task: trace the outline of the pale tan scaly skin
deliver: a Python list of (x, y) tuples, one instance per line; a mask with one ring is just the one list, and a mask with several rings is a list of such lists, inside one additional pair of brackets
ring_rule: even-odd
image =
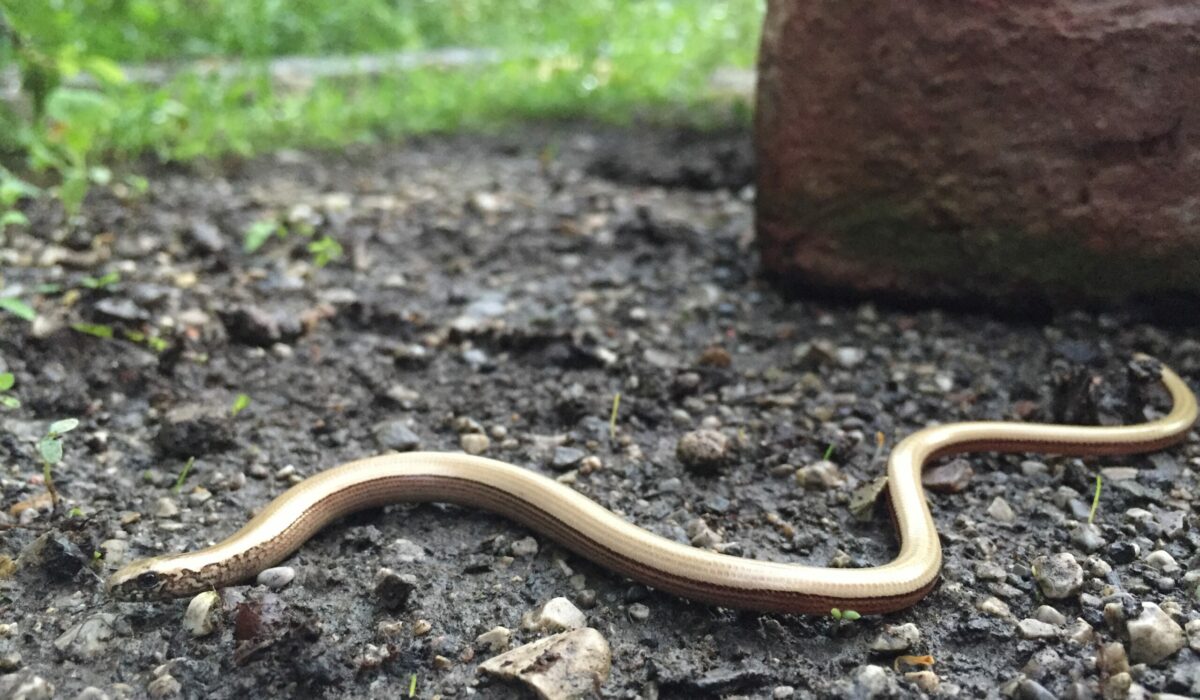
[(1161, 371), (1161, 380), (1174, 401), (1169, 415), (1147, 423), (1121, 427), (1093, 427), (997, 422), (965, 422), (925, 428), (903, 440), (891, 453), (888, 465), (889, 498), (901, 545), (896, 559), (881, 566), (852, 569), (819, 567), (744, 559), (678, 544), (637, 527), (568, 487), (524, 469), (495, 460), (455, 453), (410, 453), (385, 455), (348, 463), (314, 475), (282, 494), (236, 533), (216, 545), (201, 550), (135, 561), (111, 576), (108, 591), (122, 600), (179, 597), (243, 582), (287, 557), (326, 524), (353, 511), (398, 502), (439, 501), (472, 506), (500, 513), (554, 539), (593, 561), (654, 587), (692, 599), (723, 606), (782, 612), (826, 614), (834, 607), (864, 613), (886, 613), (913, 605), (934, 587), (942, 560), (939, 536), (925, 499), (920, 475), (925, 464), (936, 457), (968, 451), (1027, 452), (1086, 455), (1135, 453), (1156, 450), (1183, 440), (1198, 416), (1195, 395), (1175, 373), (1142, 356), (1137, 359)]

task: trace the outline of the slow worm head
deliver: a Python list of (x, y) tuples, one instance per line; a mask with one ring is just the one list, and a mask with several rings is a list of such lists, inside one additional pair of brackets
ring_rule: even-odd
[(495, 460), (455, 453), (410, 453), (385, 455), (348, 463), (314, 475), (283, 493), (238, 531), (220, 543), (197, 551), (138, 560), (117, 571), (108, 582), (109, 593), (122, 600), (178, 597), (239, 583), (284, 559), (329, 522), (357, 510), (400, 502), (442, 501), (485, 509), (507, 516), (606, 567), (654, 587), (692, 599), (718, 605), (770, 611), (825, 614), (835, 607), (866, 613), (890, 612), (913, 605), (935, 585), (942, 561), (941, 543), (920, 482), (923, 467), (934, 458), (969, 451), (1034, 452), (1085, 455), (1136, 453), (1156, 450), (1181, 441), (1197, 419), (1197, 400), (1184, 381), (1171, 370), (1141, 356), (1136, 361), (1157, 372), (1174, 402), (1169, 415), (1146, 423), (1120, 427), (1094, 427), (998, 422), (964, 422), (918, 430), (895, 447), (888, 461), (888, 498), (894, 514), (901, 548), (894, 561), (870, 568), (842, 569), (745, 559), (686, 546), (638, 528), (572, 489), (530, 471)]

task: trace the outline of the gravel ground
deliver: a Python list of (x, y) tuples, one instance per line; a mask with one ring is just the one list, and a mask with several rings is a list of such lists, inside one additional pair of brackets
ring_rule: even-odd
[[(35, 304), (37, 321), (0, 316), (0, 370), (14, 372), (20, 409), (0, 411), (0, 472), (5, 506), (0, 593), (0, 697), (400, 697), (414, 684), (417, 697), (528, 697), (531, 691), (478, 670), (503, 644), (505, 626), (513, 648), (583, 620), (611, 649), (611, 671), (595, 692), (604, 697), (1101, 697), (1200, 694), (1200, 543), (1197, 439), (1157, 455), (1110, 459), (977, 455), (950, 463), (937, 477), (959, 491), (930, 496), (947, 555), (942, 584), (924, 601), (903, 613), (854, 621), (741, 612), (694, 604), (624, 580), (499, 517), (445, 505), (392, 506), (341, 520), (307, 543), (269, 584), (223, 590), (206, 614), (184, 620), (188, 602), (118, 603), (105, 597), (101, 580), (124, 560), (216, 542), (302, 475), (388, 449), (471, 450), (548, 474), (664, 537), (754, 558), (852, 567), (885, 562), (896, 550), (884, 509), (861, 521), (849, 509), (853, 491), (881, 474), (888, 445), (926, 424), (974, 419), (1128, 422), (1161, 412), (1166, 398), (1131, 379), (1126, 363), (1135, 350), (1153, 353), (1195, 383), (1200, 377), (1200, 345), (1185, 330), (1154, 327), (1120, 315), (1066, 315), (1043, 324), (782, 297), (759, 277), (753, 251), (749, 151), (744, 133), (709, 136), (554, 127), (317, 154), (287, 152), (259, 160), (154, 172), (144, 196), (118, 187), (94, 194), (77, 221), (35, 205), (30, 232), (10, 231), (2, 242), (3, 291)], [(36, 443), (51, 420), (78, 417), (54, 476), (65, 500), (56, 517), (47, 512)], [(241, 234), (263, 218), (283, 221), (291, 232), (245, 254)], [(319, 268), (307, 246), (325, 234), (341, 242), (345, 256)], [(555, 598), (559, 621), (528, 630), (521, 619)], [(1093, 527), (1085, 526), (1100, 472), (1106, 476)], [(82, 322), (114, 330), (109, 340), (71, 328)], [(898, 662), (901, 654), (933, 656), (933, 667)], [(190, 456), (196, 460), (179, 489), (172, 488)]]

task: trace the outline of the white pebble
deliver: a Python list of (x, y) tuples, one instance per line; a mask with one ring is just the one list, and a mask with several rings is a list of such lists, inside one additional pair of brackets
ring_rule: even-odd
[(214, 612), (221, 599), (215, 591), (204, 591), (195, 596), (190, 602), (183, 618), (183, 627), (194, 637), (201, 637), (210, 634), (214, 629)]
[(496, 626), (490, 630), (481, 634), (475, 638), (476, 643), (487, 647), (491, 652), (495, 653), (503, 651), (507, 649), (510, 643), (511, 637), (511, 630), (502, 626)]
[(279, 589), (288, 585), (295, 577), (296, 573), (295, 568), (284, 566), (269, 568), (259, 573), (256, 579), (257, 583), (272, 589)]
[(564, 597), (557, 597), (550, 600), (537, 611), (526, 613), (523, 617), (522, 625), (527, 629), (558, 631), (582, 628), (586, 626), (586, 619), (584, 615), (571, 601)]
[(1143, 602), (1141, 615), (1137, 619), (1128, 621), (1127, 627), (1130, 639), (1129, 657), (1136, 663), (1155, 664), (1173, 655), (1184, 646), (1184, 629), (1157, 605), (1153, 603)]
[(490, 445), (490, 440), (486, 435), (479, 433), (467, 433), (460, 436), (460, 445), (462, 450), (468, 454), (475, 455), (481, 454), (487, 450)]

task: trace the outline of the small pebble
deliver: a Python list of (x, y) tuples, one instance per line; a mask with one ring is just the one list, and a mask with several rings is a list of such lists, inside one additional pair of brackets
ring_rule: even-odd
[(1187, 635), (1190, 648), (1194, 651), (1200, 652), (1200, 617), (1189, 621), (1185, 626), (1185, 631)]
[(1066, 631), (1066, 638), (1075, 644), (1082, 646), (1088, 646), (1095, 640), (1095, 633), (1093, 628), (1089, 623), (1082, 619), (1077, 619), (1075, 623)]
[(1007, 618), (1011, 616), (1010, 608), (1006, 603), (995, 597), (989, 597), (977, 604), (977, 609), (986, 614), (998, 617)]
[(538, 543), (536, 539), (532, 537), (527, 537), (514, 541), (510, 546), (510, 552), (514, 558), (532, 558), (538, 553), (539, 549)]
[(834, 354), (834, 358), (838, 365), (843, 368), (848, 369), (854, 368), (863, 362), (866, 357), (866, 351), (860, 348), (848, 346), (843, 346), (836, 349)]
[(772, 692), (772, 696), (773, 700), (786, 700), (793, 697), (795, 694), (795, 687), (784, 685), (775, 687)]
[(284, 566), (267, 569), (259, 573), (256, 579), (257, 584), (273, 589), (279, 589), (288, 585), (295, 578), (296, 570), (292, 567)]
[(872, 650), (880, 652), (895, 652), (908, 650), (916, 646), (920, 642), (921, 636), (918, 626), (912, 623), (906, 623), (899, 625), (885, 625), (882, 631), (869, 646)]
[(676, 453), (677, 457), (684, 466), (695, 472), (708, 473), (714, 472), (729, 459), (729, 442), (724, 434), (716, 430), (704, 429), (686, 433), (681, 437), (677, 445)]
[(1102, 537), (1100, 528), (1093, 524), (1080, 524), (1071, 528), (1070, 534), (1071, 542), (1087, 553), (1091, 553), (1096, 551), (1103, 547), (1106, 543), (1105, 539)]
[(837, 465), (827, 460), (822, 460), (796, 470), (796, 478), (798, 483), (808, 488), (827, 489), (837, 488), (845, 482), (845, 478), (841, 473)]
[(1180, 572), (1181, 568), (1174, 558), (1167, 552), (1163, 550), (1157, 550), (1148, 554), (1145, 558), (1146, 563), (1165, 574), (1169, 575)]
[(1102, 695), (1107, 700), (1123, 700), (1130, 697), (1133, 685), (1133, 679), (1129, 672), (1121, 672), (1109, 676), (1104, 682)]
[(628, 610), (628, 614), (631, 619), (635, 621), (644, 621), (648, 619), (650, 615), (650, 611), (649, 607), (641, 603), (634, 603), (629, 606)]
[(176, 697), (180, 695), (182, 691), (182, 684), (167, 672), (157, 677), (147, 685), (147, 693), (153, 698), (167, 698)]
[(1033, 563), (1033, 574), (1043, 594), (1050, 600), (1062, 600), (1078, 593), (1083, 583), (1083, 570), (1073, 555), (1064, 552), (1048, 556), (1042, 556), (1035, 559)]
[(219, 610), (220, 596), (214, 591), (204, 591), (192, 598), (185, 612), (182, 627), (194, 637), (202, 637), (212, 633), (215, 627), (215, 613)]
[(991, 503), (987, 509), (987, 514), (996, 521), (1004, 523), (1011, 523), (1015, 521), (1016, 515), (1006, 500), (1001, 497), (996, 497)]
[(1110, 642), (1101, 646), (1097, 654), (1096, 661), (1097, 669), (1107, 675), (1129, 671), (1129, 664), (1124, 646), (1119, 642)]
[(1184, 646), (1184, 629), (1156, 604), (1147, 602), (1142, 602), (1142, 612), (1138, 618), (1128, 621), (1127, 626), (1130, 641), (1129, 656), (1136, 663), (1155, 664), (1173, 655)]
[(413, 625), (413, 636), (422, 636), (428, 633), (432, 630), (432, 624), (426, 620), (420, 619)]
[(586, 626), (586, 619), (584, 615), (571, 601), (564, 597), (556, 597), (547, 602), (538, 610), (527, 613), (523, 616), (522, 625), (525, 629), (556, 631), (582, 628)]
[(1066, 624), (1066, 617), (1055, 608), (1048, 605), (1042, 605), (1036, 610), (1034, 615), (1035, 619), (1048, 624), (1059, 626)]
[(401, 452), (413, 451), (419, 449), (421, 445), (421, 439), (406, 424), (403, 420), (396, 419), (382, 422), (375, 425), (373, 431), (376, 441), (381, 448)]
[(582, 450), (571, 447), (558, 446), (554, 448), (552, 455), (550, 464), (551, 468), (557, 471), (565, 471), (576, 467), (586, 457), (586, 453)]
[(958, 458), (931, 468), (922, 473), (922, 483), (931, 490), (947, 493), (958, 493), (966, 489), (974, 475), (974, 471), (969, 461), (962, 458)]
[(179, 509), (173, 498), (163, 496), (157, 499), (154, 513), (155, 517), (165, 519), (172, 518), (179, 514)]
[(934, 672), (927, 670), (905, 672), (904, 678), (914, 683), (918, 688), (926, 693), (933, 693), (938, 690), (940, 683), (940, 679)]
[(546, 637), (490, 658), (479, 665), (479, 671), (502, 678), (520, 681), (530, 686), (542, 700), (563, 700), (593, 696), (608, 678), (611, 668), (611, 651), (607, 640), (594, 628), (582, 628)]
[(373, 591), (378, 604), (385, 609), (393, 612), (407, 608), (412, 594), (418, 585), (418, 579), (414, 574), (400, 573), (388, 568), (381, 568), (376, 572)]
[(481, 433), (468, 433), (460, 436), (460, 446), (463, 451), (471, 455), (478, 455), (484, 453), (490, 447), (490, 438)]
[(1053, 625), (1032, 618), (1028, 618), (1020, 621), (1017, 626), (1018, 632), (1023, 639), (1051, 639), (1058, 637), (1058, 629)]
[(496, 626), (490, 630), (479, 635), (476, 639), (476, 643), (485, 646), (493, 653), (497, 653), (506, 650), (510, 644), (511, 636), (511, 630), (502, 626)]
[(1016, 690), (1016, 697), (1020, 700), (1058, 700), (1056, 695), (1034, 680), (1027, 678), (1023, 678), (1018, 684)]

